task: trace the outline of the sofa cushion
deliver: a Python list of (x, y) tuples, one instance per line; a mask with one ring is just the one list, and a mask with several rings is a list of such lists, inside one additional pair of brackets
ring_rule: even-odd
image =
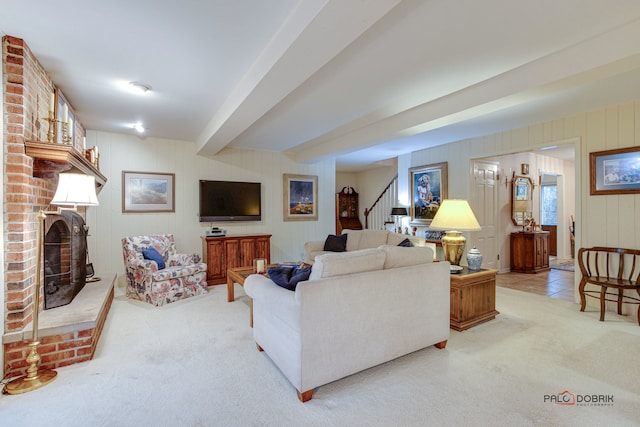
[(387, 245), (397, 246), (398, 245), (402, 242), (409, 238), (406, 235), (390, 232), (389, 231), (386, 242), (382, 243), (382, 245), (386, 244)]
[(155, 261), (158, 265), (158, 269), (161, 270), (165, 268), (165, 264), (164, 260), (160, 254), (154, 247), (150, 246), (142, 251), (142, 252), (144, 259)]
[(433, 252), (431, 248), (427, 247), (406, 247), (398, 246), (384, 245), (380, 247), (386, 255), (384, 265), (384, 269), (396, 268), (432, 262), (433, 260)]
[(324, 247), (324, 251), (339, 252), (345, 252), (347, 245), (347, 234), (343, 234), (338, 236), (334, 235), (329, 235), (325, 241)]
[(346, 250), (349, 251), (354, 251), (359, 249), (360, 239), (363, 232), (359, 230), (353, 230), (347, 229), (343, 230), (343, 234), (347, 234), (348, 236)]
[(386, 230), (366, 230), (366, 232), (360, 232), (361, 234), (358, 249), (376, 248), (383, 245), (387, 244), (387, 237), (390, 233)]
[(376, 248), (374, 249), (367, 249), (341, 253), (320, 255), (316, 257), (309, 279), (315, 280), (343, 275), (383, 269), (385, 260), (385, 251)]

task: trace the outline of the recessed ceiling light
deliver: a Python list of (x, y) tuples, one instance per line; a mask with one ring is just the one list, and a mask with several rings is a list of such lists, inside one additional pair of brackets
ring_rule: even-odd
[(135, 92), (143, 94), (151, 90), (152, 88), (150, 85), (138, 82), (129, 82), (129, 87)]
[(137, 123), (132, 126), (133, 130), (134, 129), (139, 133), (143, 133), (145, 132), (145, 128), (142, 123)]

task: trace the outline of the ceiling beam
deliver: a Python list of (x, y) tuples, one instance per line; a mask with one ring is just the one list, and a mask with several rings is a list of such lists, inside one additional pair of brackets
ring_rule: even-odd
[(199, 154), (207, 156), (214, 155), (240, 135), (256, 121), (304, 82), (397, 5), (400, 0), (371, 0), (364, 3), (339, 0), (326, 0), (322, 2), (303, 0), (292, 13), (257, 60), (209, 122), (197, 140), (197, 149)]
[(617, 29), (523, 65), (474, 85), (383, 118), (377, 113), (346, 124), (332, 131), (298, 146), (290, 151), (297, 162), (310, 162), (354, 152), (386, 142), (418, 134), (540, 99), (546, 96), (640, 68), (640, 46), (636, 42), (640, 37), (640, 21), (636, 21)]

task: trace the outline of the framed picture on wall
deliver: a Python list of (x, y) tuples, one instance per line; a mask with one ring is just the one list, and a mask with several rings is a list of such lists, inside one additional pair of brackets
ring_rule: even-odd
[(155, 173), (122, 171), (122, 213), (145, 212), (175, 212), (175, 174), (171, 173)]
[(631, 147), (628, 148), (609, 150), (590, 153), (590, 195), (596, 195), (619, 194), (636, 194), (640, 193), (640, 147)]
[(318, 176), (306, 175), (283, 174), (283, 193), (284, 204), (283, 209), (284, 221), (318, 221), (318, 205), (317, 201), (318, 183)]
[(416, 167), (409, 169), (410, 197), (410, 205), (411, 225), (422, 226), (429, 225), (437, 212), (443, 200), (448, 197), (448, 186), (447, 182), (448, 174), (448, 162), (440, 163)]

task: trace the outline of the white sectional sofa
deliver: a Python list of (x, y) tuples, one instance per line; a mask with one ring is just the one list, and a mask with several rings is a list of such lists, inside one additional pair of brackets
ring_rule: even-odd
[[(361, 249), (376, 248), (382, 245), (389, 245), (396, 246), (406, 239), (409, 239), (413, 245), (421, 247), (426, 246), (431, 248), (435, 257), (436, 246), (435, 244), (427, 242), (422, 238), (395, 233), (387, 230), (352, 230), (346, 229), (342, 234), (347, 234), (346, 251), (348, 252)], [(313, 263), (316, 256), (334, 252), (324, 251), (325, 241), (311, 241), (304, 244), (307, 263)]]
[(432, 262), (433, 254), (430, 248), (409, 248), (394, 246), (382, 246), (378, 248), (320, 255), (316, 258), (308, 281), (300, 282), (294, 291), (284, 289), (262, 275), (250, 275), (245, 282), (244, 289), (253, 300), (254, 338), (259, 350), (264, 350), (297, 390), (299, 399), (303, 402), (312, 399), (314, 388), (432, 345), (444, 349), (450, 333), (450, 281), (449, 262)]

